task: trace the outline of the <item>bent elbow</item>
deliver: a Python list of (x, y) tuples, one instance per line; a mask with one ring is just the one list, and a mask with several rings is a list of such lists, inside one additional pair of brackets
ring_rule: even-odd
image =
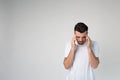
[(92, 66), (93, 69), (97, 69), (99, 64), (100, 63), (97, 64)]
[(97, 69), (98, 65), (96, 66), (91, 67), (94, 69)]
[(68, 70), (70, 67), (69, 65), (64, 63), (64, 68)]
[(65, 66), (64, 66), (66, 70), (67, 68), (67, 70), (71, 67)]

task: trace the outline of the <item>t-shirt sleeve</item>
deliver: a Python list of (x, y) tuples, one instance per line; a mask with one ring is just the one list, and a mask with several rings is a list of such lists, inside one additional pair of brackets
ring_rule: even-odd
[(97, 42), (95, 41), (94, 41), (92, 46), (93, 50), (94, 53), (96, 57), (100, 57), (101, 54), (99, 46)]
[(66, 43), (65, 50), (64, 58), (65, 56), (66, 58), (69, 54), (71, 47), (70, 43)]

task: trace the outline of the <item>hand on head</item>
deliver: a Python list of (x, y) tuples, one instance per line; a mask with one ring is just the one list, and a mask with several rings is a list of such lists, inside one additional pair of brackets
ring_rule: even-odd
[(74, 34), (72, 38), (71, 43), (72, 48), (76, 48), (76, 44), (75, 43), (76, 39), (76, 35)]
[(89, 36), (86, 36), (87, 47), (91, 47), (91, 40)]

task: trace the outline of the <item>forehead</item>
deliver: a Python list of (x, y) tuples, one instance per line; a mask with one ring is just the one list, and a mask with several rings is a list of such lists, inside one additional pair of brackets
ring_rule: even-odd
[(77, 36), (81, 36), (82, 37), (87, 35), (87, 32), (81, 33), (77, 31), (75, 31), (75, 35)]

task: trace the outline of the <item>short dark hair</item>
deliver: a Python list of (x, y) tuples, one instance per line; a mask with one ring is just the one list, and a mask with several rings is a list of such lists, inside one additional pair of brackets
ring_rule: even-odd
[(74, 28), (74, 32), (77, 31), (81, 33), (85, 33), (83, 32), (88, 31), (88, 26), (82, 22), (80, 22), (76, 24)]

